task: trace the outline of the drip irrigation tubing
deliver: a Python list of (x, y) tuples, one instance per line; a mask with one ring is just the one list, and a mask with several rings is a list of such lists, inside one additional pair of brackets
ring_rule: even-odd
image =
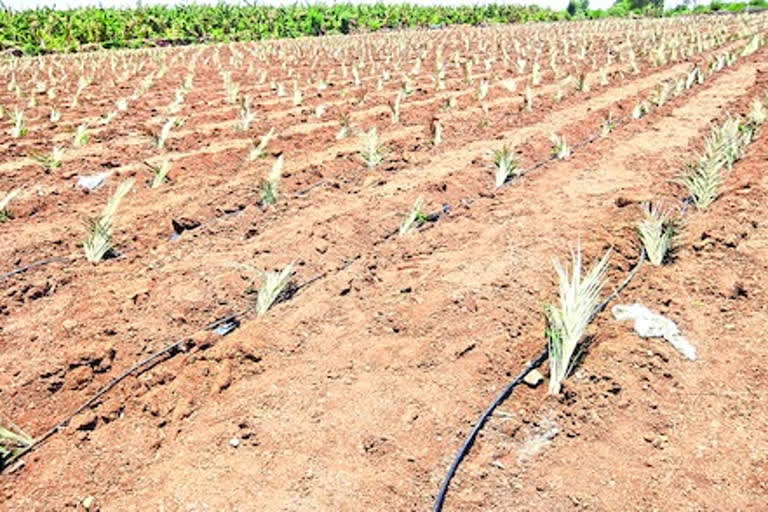
[[(516, 386), (534, 369), (541, 365), (548, 355), (546, 346), (523, 370), (513, 381), (509, 383), (484, 412), (466, 438), (448, 471), (435, 501), (433, 512), (441, 512), (449, 485), (461, 462), (469, 451), (482, 427), (493, 412), (501, 403), (509, 397)], [(604, 311), (608, 304), (620, 294), (635, 276), (648, 256), (643, 248), (636, 264), (630, 271), (625, 280), (595, 308), (590, 316), (588, 323), (592, 322), (598, 314)], [(523, 172), (520, 176), (538, 168), (555, 159), (555, 155), (551, 156), (532, 165), (527, 171)], [(584, 146), (601, 137), (599, 134), (594, 134), (571, 147), (575, 149)], [(683, 207), (680, 214), (681, 218), (685, 215), (686, 208), (690, 202), (690, 198), (686, 198), (683, 202)], [(615, 121), (617, 126), (631, 116), (625, 115)], [(510, 180), (503, 185), (506, 186), (515, 180)]]
[[(146, 371), (160, 363), (160, 358), (165, 355), (171, 356), (193, 335), (205, 331), (211, 331), (222, 325), (230, 324), (250, 314), (253, 310), (252, 305), (242, 310), (211, 322), (200, 328), (190, 335), (179, 339), (135, 363), (116, 377), (111, 380), (87, 400), (30, 444), (22, 449), (7, 461), (5, 468), (9, 467), (18, 460), (40, 446), (67, 425), (73, 418), (92, 405), (104, 395), (125, 379), (139, 370)], [(313, 277), (291, 290), (290, 298), (300, 291), (328, 275), (326, 271)], [(288, 299), (276, 300), (273, 305)], [(346, 268), (347, 264), (341, 266), (341, 269)]]
[[(151, 368), (161, 356), (171, 353), (183, 344), (190, 337), (185, 337), (174, 342), (136, 363), (103, 387), (79, 407), (10, 459), (5, 467), (9, 466), (41, 445), (70, 422), (72, 418), (94, 403), (102, 396), (123, 380), (141, 368)], [(541, 365), (548, 355), (546, 346), (497, 397), (485, 411), (467, 437), (452, 464), (437, 496), (433, 510), (437, 512), (441, 511), (449, 485), (460, 463), (469, 451), (483, 425), (499, 404), (505, 400), (530, 371)], [(646, 256), (643, 249), (638, 261), (623, 283), (599, 305), (595, 309), (590, 317), (589, 323), (626, 287), (639, 270)], [(33, 268), (56, 262), (71, 264), (74, 260), (62, 257), (51, 257), (31, 263), (0, 275), (0, 281)], [(241, 311), (210, 323), (197, 331), (213, 330), (220, 325), (235, 321), (251, 312), (253, 308), (249, 307)], [(293, 289), (293, 294), (328, 275), (326, 271)], [(572, 149), (580, 148), (600, 138), (600, 134), (592, 134), (573, 146)], [(519, 175), (521, 176), (557, 158), (554, 154), (546, 159), (541, 160)], [(241, 213), (244, 208), (209, 219), (201, 225), (206, 225), (220, 219)], [(444, 214), (448, 213), (444, 207), (428, 215), (429, 221), (435, 222)], [(625, 115), (615, 121), (616, 127), (631, 116)], [(311, 189), (322, 183), (322, 180), (309, 188)], [(507, 185), (517, 180), (510, 180), (502, 186)], [(341, 267), (346, 268), (351, 261)], [(393, 235), (389, 234), (385, 239)]]
[[(10, 271), (0, 275), (0, 281), (17, 274), (25, 272), (33, 268), (58, 261), (71, 265), (75, 260), (61, 257), (45, 258), (33, 263)], [(558, 158), (554, 154), (548, 157), (540, 160), (531, 165), (529, 168), (519, 173), (515, 178), (519, 178)], [(214, 223), (219, 220), (238, 215), (246, 209), (244, 208), (231, 212), (225, 212), (224, 214), (215, 216), (201, 223), (198, 227), (203, 227)], [(591, 143), (602, 137), (599, 132), (588, 136), (571, 146), (572, 150), (578, 149)], [(294, 192), (293, 196), (299, 198), (315, 188), (327, 182), (327, 179), (321, 179), (304, 189)], [(612, 120), (612, 129), (624, 124), (628, 124), (626, 120), (633, 117), (628, 114)], [(644, 116), (650, 114), (653, 110), (657, 110), (660, 106), (649, 105), (648, 110)], [(518, 180), (514, 179), (510, 179), (501, 186), (504, 187)], [(698, 73), (702, 72), (697, 63), (693, 69), (698, 69)], [(170, 241), (166, 241), (155, 247), (161, 247)], [(244, 160), (237, 169), (241, 169), (245, 162)], [(732, 66), (726, 66), (720, 70), (727, 68)], [(713, 49), (713, 53), (717, 51)]]
[[(531, 371), (541, 365), (547, 359), (548, 351), (546, 346), (502, 391), (486, 409), (465, 439), (459, 451), (455, 457), (445, 477), (434, 503), (433, 512), (441, 512), (450, 483), (460, 464), (471, 448), (479, 432), (497, 407), (509, 397), (513, 391)], [(637, 262), (631, 270), (624, 281), (595, 308), (590, 316), (589, 323), (593, 321), (600, 312), (604, 311), (610, 301), (617, 297), (636, 275), (646, 258), (646, 250), (642, 249)]]
[(2, 274), (0, 274), (0, 282), (11, 276), (25, 272), (30, 269), (56, 262), (60, 262), (64, 263), (71, 264), (72, 260), (68, 258), (62, 257), (52, 257), (43, 259), (37, 261), (23, 266)]
[[(136, 371), (144, 367), (151, 368), (161, 356), (172, 353), (188, 340), (189, 336), (177, 340), (134, 364), (108, 383), (82, 404), (39, 437), (31, 444), (27, 446), (10, 458), (5, 467), (8, 467), (24, 456), (40, 446), (61, 429), (65, 427), (72, 419), (94, 403), (114, 387)], [(236, 320), (248, 314), (253, 308), (249, 307), (239, 312), (217, 320), (208, 324), (197, 331), (213, 330), (219, 325)]]

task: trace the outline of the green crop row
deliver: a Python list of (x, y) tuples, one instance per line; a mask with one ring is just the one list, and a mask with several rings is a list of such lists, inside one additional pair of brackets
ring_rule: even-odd
[[(637, 12), (659, 15), (658, 8), (646, 0), (620, 0), (617, 5), (606, 11), (589, 10), (587, 0), (573, 1), (566, 12), (532, 6), (498, 5), (451, 7), (430, 7), (410, 5), (360, 5), (338, 4), (330, 6), (292, 6), (284, 7), (219, 5), (211, 6), (143, 7), (133, 9), (87, 8), (66, 10), (40, 9), (17, 11), (0, 11), (0, 49), (31, 55), (53, 52), (72, 52), (96, 48), (130, 48), (155, 45), (206, 42), (248, 41), (275, 38), (290, 38), (309, 35), (342, 34), (383, 29), (397, 29), (415, 27), (432, 27), (455, 24), (514, 23), (538, 21), (558, 21), (573, 18), (596, 18), (626, 15)], [(742, 10), (748, 4), (738, 4)]]
[(273, 38), (290, 38), (308, 35), (343, 34), (360, 31), (373, 31), (384, 28), (428, 27), (434, 25), (537, 21), (564, 19), (566, 14), (535, 7), (506, 6), (460, 7), (451, 8), (377, 4), (363, 6), (341, 5), (302, 7), (231, 6), (227, 5), (205, 6), (150, 7), (133, 9), (112, 9), (90, 8), (59, 11), (46, 8), (0, 14), (0, 46), (34, 54), (56, 51), (79, 51), (83, 45), (95, 45), (106, 48), (118, 48), (144, 46), (148, 44), (245, 41)]

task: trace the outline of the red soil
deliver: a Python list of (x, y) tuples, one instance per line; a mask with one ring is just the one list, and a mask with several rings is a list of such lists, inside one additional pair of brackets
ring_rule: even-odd
[[(274, 52), (265, 63), (230, 65), (228, 46), (203, 48), (193, 87), (179, 113), (187, 122), (173, 133), (165, 153), (152, 148), (145, 133), (158, 131), (194, 48), (168, 50), (135, 76), (120, 82), (104, 60), (77, 108), (66, 108), (80, 74), (72, 58), (61, 59), (70, 74), (58, 96), (63, 122), (49, 123), (47, 103), (28, 109), (30, 134), (21, 140), (8, 138), (9, 120), (1, 120), (0, 161), (7, 189), (24, 185), (10, 221), (0, 225), (2, 272), (51, 256), (66, 258), (0, 280), (0, 412), (33, 436), (40, 435), (134, 362), (177, 339), (188, 338), (187, 349), (124, 381), (0, 478), (0, 499), (5, 510), (81, 510), (90, 495), (96, 510), (428, 510), (452, 459), (480, 412), (543, 345), (542, 303), (555, 299), (556, 285), (550, 263), (580, 240), (589, 261), (613, 247), (609, 286), (617, 286), (638, 256), (635, 228), (642, 200), (684, 196), (674, 180), (716, 122), (746, 112), (768, 87), (768, 49), (743, 58), (638, 120), (626, 119), (612, 134), (575, 149), (570, 159), (548, 162), (502, 189), (493, 191), (488, 152), (509, 143), (526, 169), (548, 157), (550, 133), (563, 134), (572, 145), (598, 132), (607, 114), (623, 117), (664, 80), (676, 79), (724, 50), (744, 47), (745, 38), (672, 63), (611, 79), (555, 103), (552, 71), (545, 69), (533, 112), (522, 110), (523, 78), (513, 94), (492, 83), (485, 114), (473, 97), (484, 72), (481, 60), (472, 86), (463, 82), (460, 68), (447, 73), (447, 91), (433, 92), (434, 51), (421, 62), (417, 92), (403, 102), (400, 124), (391, 125), (387, 106), (401, 86), (395, 77), (376, 92), (377, 71), (361, 70), (362, 86), (341, 77), (340, 63), (370, 51), (380, 63), (400, 36), (413, 43), (398, 53), (407, 72), (426, 42), (443, 40), (446, 63), (455, 50), (469, 57), (502, 34), (530, 35), (535, 27), (500, 28), (326, 39), (346, 52), (295, 70), (306, 90), (303, 106), (291, 105), (291, 83)], [(764, 130), (729, 174), (723, 195), (704, 213), (689, 208), (673, 261), (659, 268), (646, 265), (619, 298), (622, 303), (640, 302), (674, 319), (697, 347), (700, 360), (689, 363), (661, 340), (641, 340), (606, 312), (590, 327), (591, 347), (558, 397), (547, 396), (546, 386), (518, 388), (486, 425), (448, 492), (445, 510), (721, 510), (762, 510), (768, 502), (768, 411), (761, 391), (768, 383), (768, 348), (764, 342), (768, 262), (768, 132)], [(255, 275), (231, 263), (278, 269), (292, 260), (297, 264), (296, 284), (312, 283), (259, 319), (249, 316), (225, 338), (198, 329), (206, 323), (247, 307)], [(50, 149), (51, 141), (86, 119), (98, 119), (163, 61), (168, 73), (80, 150), (68, 148), (62, 168), (46, 173), (25, 155)], [(82, 217), (99, 212), (117, 181), (129, 175), (140, 182), (119, 208), (115, 235), (120, 256), (92, 266), (81, 257)], [(339, 113), (349, 113), (355, 128), (377, 126), (386, 149), (384, 164), (367, 171), (359, 159), (357, 137), (336, 141)], [(238, 108), (226, 105), (213, 54), (253, 98), (258, 119), (247, 135), (231, 130)], [(450, 204), (449, 214), (406, 237), (391, 236), (405, 212), (420, 195), (431, 212)], [(269, 210), (258, 207), (259, 183), (279, 151), (287, 155), (278, 204)], [(170, 185), (154, 190), (143, 185), (142, 160), (157, 162), (169, 154), (175, 161)], [(601, 58), (632, 29), (670, 21), (625, 21), (588, 50)], [(112, 168), (108, 185), (87, 194), (74, 187), (75, 176)], [(274, 125), (276, 136), (267, 159), (246, 162), (247, 147)], [(170, 243), (171, 219), (189, 219), (202, 224)], [(324, 77), (332, 70), (329, 89), (310, 95), (305, 77)], [(437, 117), (445, 128), (442, 145), (430, 144), (429, 123)], [(268, 80), (283, 81), (289, 96), (276, 99)], [(463, 94), (454, 111), (439, 108), (449, 94)], [(513, 55), (509, 69), (493, 65), (498, 78), (516, 77)], [(2, 88), (1, 105), (27, 105)], [(332, 104), (320, 119), (313, 114), (320, 104)], [(306, 40), (298, 44), (314, 49), (325, 40)], [(257, 78), (263, 66), (271, 77), (262, 85)], [(30, 69), (16, 79), (34, 85)], [(720, 19), (735, 34), (739, 23)]]

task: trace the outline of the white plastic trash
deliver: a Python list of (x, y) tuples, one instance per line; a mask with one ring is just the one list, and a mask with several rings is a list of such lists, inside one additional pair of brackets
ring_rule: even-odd
[(89, 176), (80, 176), (77, 182), (77, 186), (89, 190), (93, 190), (104, 184), (106, 179), (110, 173), (107, 172)]
[(611, 310), (615, 318), (620, 321), (633, 320), (635, 332), (640, 336), (646, 338), (663, 338), (685, 357), (692, 361), (696, 361), (696, 350), (681, 333), (677, 325), (671, 320), (639, 303), (629, 305), (615, 305)]

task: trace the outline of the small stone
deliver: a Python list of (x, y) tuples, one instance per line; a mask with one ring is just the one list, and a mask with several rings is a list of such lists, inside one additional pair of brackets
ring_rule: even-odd
[(180, 234), (185, 231), (194, 229), (200, 226), (201, 222), (198, 220), (184, 217), (177, 219), (172, 219), (172, 226), (175, 233)]
[(537, 386), (542, 382), (544, 378), (542, 374), (538, 370), (534, 369), (525, 376), (523, 380), (525, 384), (533, 388)]
[(78, 322), (72, 319), (68, 319), (63, 321), (62, 325), (66, 330), (70, 330), (74, 328), (78, 325)]
[(229, 445), (234, 448), (238, 448), (240, 441), (238, 438), (234, 437), (229, 440)]
[(91, 431), (95, 429), (97, 425), (98, 419), (97, 415), (93, 411), (89, 411), (81, 414), (74, 419), (73, 418), (72, 425), (75, 430), (82, 431)]
[(86, 511), (90, 510), (92, 506), (94, 501), (94, 497), (89, 495), (82, 502), (82, 504)]

